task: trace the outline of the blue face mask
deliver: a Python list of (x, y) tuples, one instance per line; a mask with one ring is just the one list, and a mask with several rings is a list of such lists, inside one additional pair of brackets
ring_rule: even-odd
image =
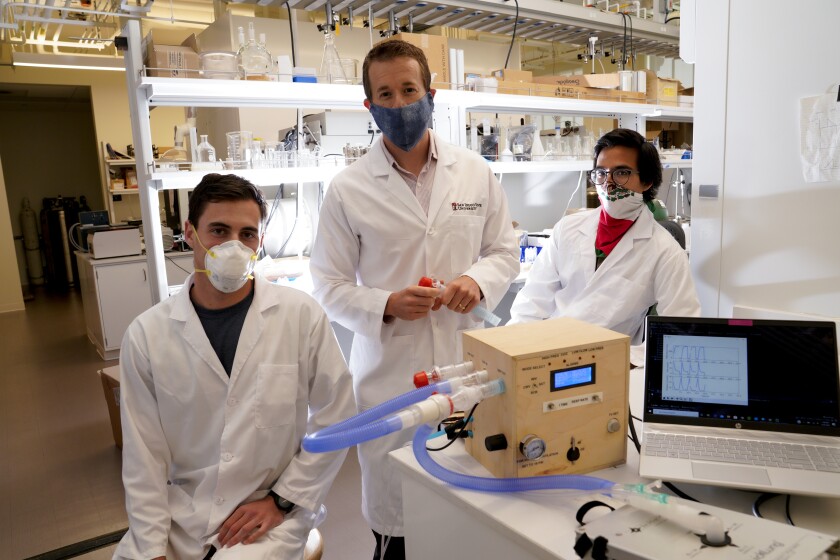
[(430, 127), (433, 110), (433, 99), (430, 91), (419, 100), (409, 105), (397, 108), (387, 108), (370, 103), (369, 111), (377, 125), (386, 137), (394, 144), (402, 150), (409, 151), (417, 145), (424, 136), (426, 129)]

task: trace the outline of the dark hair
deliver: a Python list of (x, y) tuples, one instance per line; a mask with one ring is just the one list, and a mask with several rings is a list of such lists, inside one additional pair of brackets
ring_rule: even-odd
[(658, 151), (652, 143), (647, 142), (643, 136), (634, 130), (618, 128), (605, 134), (595, 143), (594, 152), (593, 167), (596, 167), (599, 154), (605, 149), (620, 146), (636, 149), (637, 155), (637, 164), (641, 183), (652, 185), (643, 194), (643, 199), (648, 202), (655, 198), (659, 187), (662, 181), (662, 169)]
[(369, 78), (369, 67), (373, 62), (386, 61), (401, 57), (405, 57), (413, 59), (417, 61), (420, 67), (423, 84), (427, 93), (431, 88), (431, 74), (426, 57), (422, 50), (418, 47), (408, 42), (397, 39), (389, 40), (388, 39), (373, 46), (366, 56), (364, 61), (362, 70), (364, 91), (367, 99), (372, 100), (372, 95), (371, 86)]
[(261, 191), (249, 181), (239, 176), (228, 174), (224, 175), (215, 173), (211, 173), (204, 176), (201, 181), (190, 195), (188, 219), (196, 227), (199, 219), (208, 203), (213, 203), (229, 201), (252, 200), (257, 204), (260, 210), (261, 222), (265, 221), (266, 213), (266, 201)]

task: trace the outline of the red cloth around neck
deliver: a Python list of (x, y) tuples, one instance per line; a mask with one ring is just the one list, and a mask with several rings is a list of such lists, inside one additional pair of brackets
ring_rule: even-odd
[(596, 237), (595, 247), (608, 256), (634, 222), (633, 220), (617, 219), (610, 216), (602, 207), (600, 214)]

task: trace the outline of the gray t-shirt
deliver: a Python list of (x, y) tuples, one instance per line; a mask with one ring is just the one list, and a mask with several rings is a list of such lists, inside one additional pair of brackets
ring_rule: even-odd
[(254, 297), (254, 290), (253, 285), (250, 293), (240, 302), (232, 306), (221, 309), (205, 309), (193, 301), (193, 305), (208, 338), (226, 372), (230, 376), (240, 334), (247, 314)]

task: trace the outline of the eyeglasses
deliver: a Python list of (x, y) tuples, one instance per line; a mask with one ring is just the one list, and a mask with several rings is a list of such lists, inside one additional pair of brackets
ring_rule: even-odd
[(612, 175), (613, 182), (619, 186), (624, 186), (629, 180), (632, 174), (639, 174), (639, 171), (623, 168), (613, 170), (609, 170), (601, 168), (597, 168), (590, 171), (589, 174), (590, 179), (594, 184), (601, 185), (606, 183), (608, 175)]

